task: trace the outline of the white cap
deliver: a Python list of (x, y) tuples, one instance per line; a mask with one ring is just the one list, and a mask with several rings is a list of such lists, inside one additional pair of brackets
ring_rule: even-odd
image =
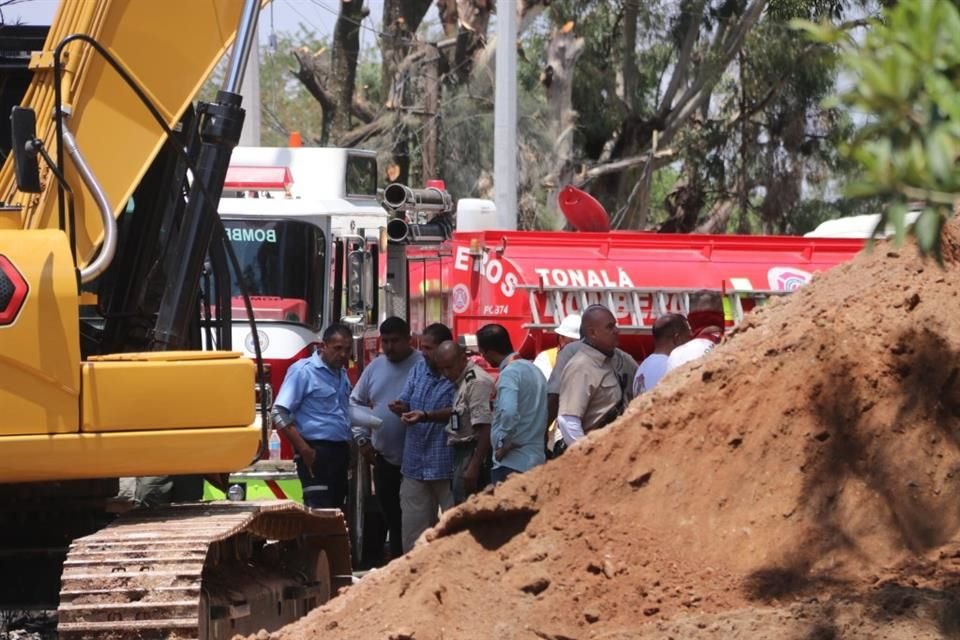
[(559, 325), (555, 330), (555, 333), (561, 336), (576, 340), (580, 339), (581, 316), (578, 314), (570, 314), (565, 316)]

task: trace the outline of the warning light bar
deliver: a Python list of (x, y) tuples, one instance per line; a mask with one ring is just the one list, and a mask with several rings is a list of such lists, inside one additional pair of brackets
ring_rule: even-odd
[(278, 166), (229, 166), (223, 190), (280, 191), (288, 191), (293, 183), (292, 175), (288, 167)]

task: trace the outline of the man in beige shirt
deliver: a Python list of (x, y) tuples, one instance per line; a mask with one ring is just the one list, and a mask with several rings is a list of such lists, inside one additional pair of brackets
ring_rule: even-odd
[(622, 412), (625, 398), (617, 373), (612, 362), (619, 338), (616, 318), (605, 306), (593, 305), (583, 313), (581, 329), (584, 345), (573, 357), (562, 372), (560, 384), (558, 425), (568, 446), (584, 436), (589, 431), (603, 427), (611, 422)]
[(453, 404), (453, 412), (446, 429), (448, 434), (448, 445), (453, 448), (454, 464), (452, 486), (454, 504), (460, 504), (469, 496), (487, 484), (488, 462), (491, 446), (490, 431), (493, 415), (493, 400), (495, 393), (495, 381), (483, 369), (468, 359), (465, 351), (457, 342), (447, 341), (439, 346), (436, 354), (438, 370), (456, 386), (456, 393)]

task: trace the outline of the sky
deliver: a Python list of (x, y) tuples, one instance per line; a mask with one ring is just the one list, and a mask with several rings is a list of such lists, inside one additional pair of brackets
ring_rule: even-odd
[[(271, 32), (285, 32), (296, 33), (301, 25), (321, 36), (332, 37), (333, 30), (338, 10), (339, 0), (273, 0), (267, 8), (262, 11), (259, 25), (260, 29), (259, 34), (261, 42), (265, 45), (269, 44)], [(0, 0), (0, 5), (5, 23), (50, 24), (55, 13), (59, 0)], [(383, 0), (364, 0), (371, 14), (364, 21), (365, 27), (361, 33), (361, 49), (376, 47), (376, 31), (381, 28)], [(436, 17), (436, 10), (432, 8), (427, 20)]]

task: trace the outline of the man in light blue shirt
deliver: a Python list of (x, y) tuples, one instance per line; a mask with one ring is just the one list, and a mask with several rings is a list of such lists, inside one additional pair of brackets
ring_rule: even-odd
[(347, 479), (350, 456), (349, 443), (352, 437), (349, 421), (349, 397), (351, 388), (345, 368), (352, 351), (353, 338), (350, 328), (342, 324), (333, 324), (324, 331), (320, 345), (316, 353), (293, 364), (288, 371), (273, 406), (273, 422), (279, 433), (290, 443), (297, 455), (295, 459), (306, 506), (314, 508), (336, 508), (343, 509), (347, 491)]
[[(389, 533), (391, 557), (395, 558), (403, 555), (402, 538), (402, 513), (400, 500), (401, 468), (407, 427), (388, 405), (403, 393), (409, 373), (422, 359), (420, 352), (412, 348), (409, 324), (401, 318), (392, 317), (385, 320), (379, 327), (382, 354), (365, 368), (351, 396), (351, 401), (362, 406), (370, 407), (375, 415), (382, 420), (382, 424), (371, 432), (364, 430), (364, 437), (358, 439), (361, 453), (373, 458), (375, 484), (377, 497), (384, 515)], [(381, 538), (379, 547), (384, 546)]]
[(501, 482), (513, 473), (524, 472), (545, 461), (545, 430), (547, 423), (547, 401), (546, 380), (538, 368), (531, 362), (521, 358), (514, 351), (507, 330), (500, 324), (487, 324), (476, 333), (479, 353), (492, 365), (500, 369), (496, 387), (497, 392), (493, 422), (491, 426), (491, 443), (494, 453), (493, 467), (490, 478), (493, 483)]

